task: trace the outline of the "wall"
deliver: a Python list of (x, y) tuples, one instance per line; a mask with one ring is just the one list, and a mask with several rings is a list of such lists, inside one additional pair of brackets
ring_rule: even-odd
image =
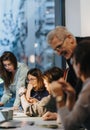
[(90, 0), (66, 0), (65, 6), (66, 10), (65, 12), (66, 14), (66, 27), (76, 36), (90, 36)]

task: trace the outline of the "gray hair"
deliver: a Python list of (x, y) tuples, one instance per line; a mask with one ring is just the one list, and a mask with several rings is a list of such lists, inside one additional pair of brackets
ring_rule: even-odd
[(70, 35), (75, 39), (74, 35), (70, 32), (68, 31), (66, 27), (62, 26), (56, 26), (55, 29), (54, 29), (48, 33), (47, 37), (47, 41), (50, 45), (54, 37), (56, 37), (60, 40), (63, 41), (63, 39), (69, 35)]

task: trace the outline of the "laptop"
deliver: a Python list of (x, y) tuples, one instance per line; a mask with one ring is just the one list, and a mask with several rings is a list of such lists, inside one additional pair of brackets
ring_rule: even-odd
[(5, 118), (3, 114), (2, 113), (1, 111), (0, 114), (0, 123), (5, 121)]

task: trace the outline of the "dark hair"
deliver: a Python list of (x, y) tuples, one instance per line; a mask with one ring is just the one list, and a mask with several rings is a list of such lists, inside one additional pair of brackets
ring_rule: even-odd
[(40, 69), (36, 68), (32, 68), (34, 69), (30, 69), (27, 74), (25, 86), (27, 87), (28, 81), (27, 83), (28, 79), (28, 76), (29, 74), (36, 77), (37, 79), (37, 84), (38, 82), (36, 90), (40, 91), (41, 90), (44, 88), (43, 75)]
[(63, 77), (64, 73), (63, 70), (58, 67), (52, 67), (52, 68), (45, 71), (43, 75), (46, 79), (47, 77), (47, 79), (50, 84), (52, 81), (56, 81), (57, 80), (61, 77)]
[(74, 51), (73, 56), (73, 57), (75, 60), (75, 64), (78, 64), (79, 62), (80, 66), (80, 70), (84, 75), (85, 77), (89, 77), (90, 75), (90, 59), (89, 61), (90, 57), (90, 41), (88, 40), (84, 40), (80, 42), (79, 45), (78, 44)]
[(0, 58), (0, 75), (1, 77), (4, 81), (6, 87), (7, 87), (13, 82), (13, 78), (12, 73), (7, 71), (4, 66), (3, 63), (3, 61), (7, 61), (6, 60), (10, 61), (13, 65), (15, 70), (17, 69), (17, 60), (15, 56), (12, 52), (8, 51), (5, 51)]

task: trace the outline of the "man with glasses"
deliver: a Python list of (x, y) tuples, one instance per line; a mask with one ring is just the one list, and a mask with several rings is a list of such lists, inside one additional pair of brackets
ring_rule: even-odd
[(80, 92), (82, 84), (80, 80), (78, 80), (76, 76), (71, 63), (70, 62), (71, 58), (73, 54), (74, 50), (78, 44), (81, 40), (86, 39), (90, 40), (90, 37), (86, 37), (82, 38), (79, 37), (75, 38), (75, 37), (69, 30), (68, 31), (66, 27), (62, 26), (56, 26), (56, 28), (49, 32), (47, 36), (47, 40), (49, 44), (52, 48), (59, 56), (63, 56), (66, 60), (67, 63), (69, 67), (69, 69), (67, 77), (67, 81), (74, 87), (76, 91), (76, 95), (78, 95), (79, 91)]

